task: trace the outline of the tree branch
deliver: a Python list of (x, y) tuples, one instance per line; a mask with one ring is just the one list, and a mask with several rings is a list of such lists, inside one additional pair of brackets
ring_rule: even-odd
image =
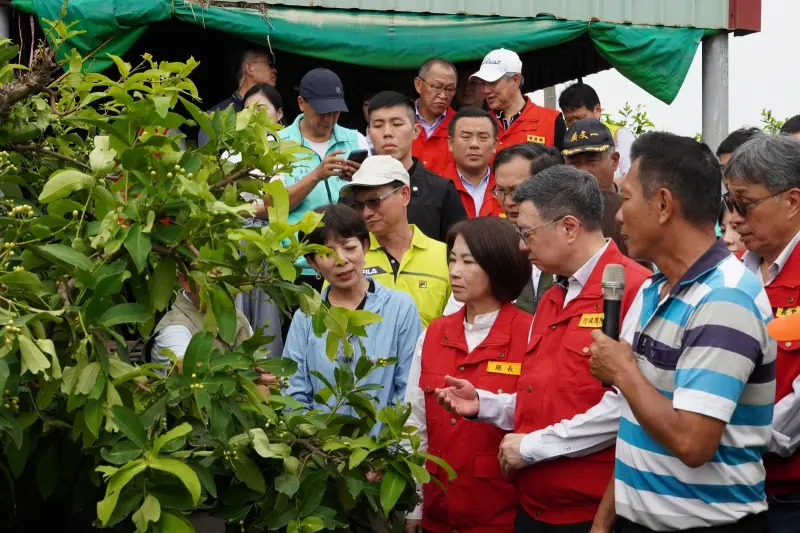
[(52, 111), (58, 116), (63, 117), (71, 114), (77, 110), (80, 104), (77, 104), (72, 108), (65, 111), (60, 111), (57, 107), (56, 99), (57, 93), (52, 89), (46, 88), (45, 90), (51, 95), (49, 100)]
[(4, 118), (14, 104), (45, 88), (58, 68), (53, 52), (48, 47), (41, 45), (36, 50), (30, 70), (26, 72), (10, 83), (0, 85), (0, 118)]
[(248, 168), (244, 168), (228, 176), (220, 181), (216, 183), (212, 186), (212, 190), (217, 190), (222, 189), (232, 182), (247, 176), (250, 172), (254, 170), (254, 167), (250, 167)]
[(32, 144), (27, 144), (19, 145), (11, 144), (4, 148), (6, 148), (12, 151), (23, 153), (40, 153), (69, 163), (89, 172), (92, 172), (92, 168), (87, 164), (73, 158), (52, 150), (47, 150), (42, 147)]

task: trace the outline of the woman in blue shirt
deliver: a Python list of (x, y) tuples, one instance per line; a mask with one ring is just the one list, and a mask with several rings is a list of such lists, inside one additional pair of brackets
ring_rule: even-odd
[[(423, 331), (418, 311), (412, 297), (407, 294), (383, 286), (363, 274), (366, 252), (369, 247), (369, 234), (363, 218), (353, 209), (344, 205), (330, 205), (317, 209), (323, 216), (323, 225), (306, 236), (308, 243), (327, 246), (334, 252), (330, 255), (312, 254), (306, 257), (309, 264), (329, 285), (322, 293), (323, 299), (331, 305), (353, 310), (361, 309), (381, 315), (382, 321), (366, 326), (367, 337), (352, 337), (347, 340), (354, 345), (354, 357), (348, 358), (341, 346), (333, 362), (326, 355), (326, 334), (321, 338), (314, 336), (310, 318), (299, 309), (294, 315), (284, 348), (283, 356), (298, 362), (298, 370), (289, 380), (288, 394), (311, 409), (328, 410), (334, 405), (332, 399), (326, 404), (315, 402), (315, 395), (326, 386), (310, 373), (316, 370), (333, 383), (336, 364), (344, 364), (354, 367), (360, 354), (359, 341), (365, 346), (367, 356), (374, 360), (381, 358), (397, 358), (397, 363), (386, 367), (378, 367), (361, 382), (382, 385), (379, 390), (373, 391), (378, 409), (403, 401), (416, 340)], [(346, 407), (339, 414), (356, 415), (352, 408)]]

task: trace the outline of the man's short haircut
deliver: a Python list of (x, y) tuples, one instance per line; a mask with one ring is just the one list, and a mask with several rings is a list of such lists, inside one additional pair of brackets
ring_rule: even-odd
[(312, 232), (300, 236), (310, 244), (325, 246), (329, 239), (337, 241), (355, 238), (368, 246), (370, 241), (369, 232), (362, 216), (351, 207), (341, 204), (332, 204), (315, 209), (315, 212), (323, 214), (322, 225), (316, 228)]
[(413, 101), (406, 96), (396, 91), (384, 91), (374, 95), (371, 99), (368, 108), (368, 118), (371, 119), (371, 115), (375, 110), (392, 108), (400, 106), (405, 108), (412, 124), (416, 124), (416, 110)]
[(541, 155), (536, 157), (531, 163), (530, 175), (534, 176), (547, 169), (557, 165), (561, 165), (565, 164), (564, 159), (557, 147), (546, 147), (546, 152)]
[(589, 173), (567, 165), (557, 165), (539, 172), (535, 177), (526, 180), (517, 187), (513, 200), (519, 204), (526, 201), (531, 201), (545, 222), (555, 221), (568, 215), (575, 217), (588, 231), (600, 231), (603, 214), (603, 197), (596, 179)]
[(482, 118), (487, 119), (491, 123), (494, 137), (497, 138), (499, 134), (499, 127), (498, 122), (495, 116), (482, 109), (472, 108), (463, 108), (454, 115), (449, 124), (448, 129), (448, 133), (451, 138), (455, 135), (456, 124), (460, 119), (467, 118)]
[(243, 80), (245, 66), (248, 62), (252, 61), (259, 56), (266, 56), (272, 66), (274, 59), (270, 51), (266, 49), (258, 47), (249, 47), (240, 51), (238, 55), (238, 60), (236, 63), (236, 67), (235, 76), (238, 84)]
[(521, 252), (519, 248), (520, 239), (512, 224), (504, 219), (496, 217), (480, 217), (458, 222), (448, 232), (446, 238), (448, 257), (458, 236), (463, 238), (472, 256), (488, 276), (492, 295), (501, 302), (511, 302), (518, 298), (523, 289), (531, 279), (532, 271), (531, 265), (525, 253)]
[(716, 151), (717, 158), (724, 154), (731, 154), (742, 145), (755, 136), (763, 133), (761, 129), (754, 127), (748, 128), (741, 128), (730, 133), (720, 144)]
[(598, 105), (600, 105), (600, 101), (597, 92), (590, 86), (583, 83), (575, 83), (565, 88), (559, 97), (559, 106), (562, 111), (570, 109), (578, 109), (582, 107), (592, 110)]
[(775, 194), (795, 188), (800, 188), (800, 140), (787, 135), (773, 136), (764, 133), (753, 138), (738, 149), (732, 156), (725, 168), (725, 178), (744, 181), (763, 185), (770, 193)]
[(498, 152), (492, 165), (492, 173), (496, 173), (498, 167), (511, 162), (515, 157), (521, 157), (533, 163), (536, 158), (547, 154), (547, 148), (542, 144), (530, 142), (526, 142), (507, 147)]
[(438, 57), (434, 57), (426, 60), (421, 66), (418, 72), (418, 77), (424, 80), (425, 77), (433, 66), (438, 65), (452, 69), (456, 79), (456, 83), (458, 80), (458, 73), (457, 69), (454, 64), (447, 60), (443, 58)]
[(639, 137), (633, 144), (631, 150), (631, 164), (639, 163), (639, 178), (644, 196), (648, 199), (659, 188), (668, 189), (678, 202), (683, 218), (693, 224), (700, 225), (716, 223), (721, 201), (721, 167), (717, 159), (708, 146), (691, 138), (664, 132), (650, 132)]
[(782, 126), (779, 133), (786, 135), (792, 135), (800, 132), (800, 115), (796, 115), (786, 121)]

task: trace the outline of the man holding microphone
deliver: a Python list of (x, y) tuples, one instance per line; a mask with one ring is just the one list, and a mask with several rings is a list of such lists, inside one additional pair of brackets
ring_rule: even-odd
[[(481, 390), (465, 380), (446, 376), (447, 387), (437, 391), (439, 403), (454, 414), (490, 422), (503, 429), (515, 431), (505, 437), (498, 452), (503, 473), (512, 476), (520, 501), (515, 524), (517, 533), (588, 533), (613, 467), (613, 443), (617, 432), (620, 401), (614, 391), (604, 388), (589, 372), (589, 349), (592, 331), (602, 326), (603, 299), (600, 282), (607, 264), (621, 264), (626, 270), (627, 284), (622, 301), (623, 316), (649, 271), (623, 256), (613, 242), (604, 238), (600, 230), (603, 202), (596, 180), (588, 173), (561, 164), (542, 171), (516, 188), (514, 199), (519, 205), (518, 227), (522, 249), (528, 253), (530, 261), (544, 272), (557, 275), (557, 284), (543, 295), (533, 323), (528, 350), (515, 394), (495, 394)], [(497, 354), (497, 360), (501, 361), (505, 354)]]

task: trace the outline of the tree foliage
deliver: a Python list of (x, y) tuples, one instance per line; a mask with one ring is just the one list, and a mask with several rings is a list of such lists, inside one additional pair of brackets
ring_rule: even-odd
[[(284, 310), (296, 304), (313, 317), (315, 335), (328, 335), (331, 357), (344, 337), (364, 334), (364, 326), (380, 317), (329, 307), (311, 287), (294, 285), (298, 272), (293, 263), (305, 253), (326, 250), (297, 239), (320, 224), (320, 215), (308, 212), (298, 223), (288, 224), (288, 194), (281, 183), (268, 178), (288, 169), (305, 153), (299, 145), (273, 139), (277, 127), (264, 112), (224, 110), (208, 115), (200, 111), (191, 74), (197, 62), (158, 62), (148, 55), (136, 66), (112, 56), (119, 75), (86, 74), (83, 58), (71, 50), (61, 76), (54, 80), (54, 54), (42, 47), (31, 73), (9, 62), (19, 53), (9, 40), (0, 40), (0, 192), (5, 195), (0, 203), (0, 390), (4, 395), (0, 407), (0, 517), (5, 531), (33, 531), (46, 526), (85, 531), (94, 526), (141, 532), (192, 532), (191, 515), (202, 510), (230, 521), (232, 530), (308, 532), (339, 529), (380, 517), (396, 528), (393, 510), (413, 507), (416, 483), (430, 480), (422, 465), (428, 456), (418, 452), (419, 439), (406, 424), (410, 409), (406, 404), (377, 410), (364, 378), (377, 366), (394, 363), (362, 352), (353, 368), (341, 364), (318, 398), (332, 406), (332, 412), (310, 412), (279, 390), (296, 368), (292, 361), (269, 357), (262, 347), (270, 340), (258, 333), (235, 350), (215, 350), (213, 336), (233, 344), (237, 322), (232, 298), (257, 286)], [(157, 365), (131, 362), (131, 345), (151, 334), (157, 319), (177, 293), (179, 274), (190, 280), (205, 312), (205, 331), (194, 336), (178, 371), (175, 363), (164, 376)], [(270, 194), (269, 227), (242, 228), (242, 221), (254, 208), (239, 198), (241, 193)], [(212, 141), (201, 149), (183, 149), (181, 126), (197, 123)], [(268, 396), (254, 384), (259, 367), (282, 378)], [(59, 22), (51, 23), (51, 43), (61, 47), (75, 33)], [(235, 165), (219, 155), (225, 152), (242, 155)], [(341, 414), (344, 407), (351, 407), (357, 416)], [(250, 176), (257, 167), (267, 178)]]

